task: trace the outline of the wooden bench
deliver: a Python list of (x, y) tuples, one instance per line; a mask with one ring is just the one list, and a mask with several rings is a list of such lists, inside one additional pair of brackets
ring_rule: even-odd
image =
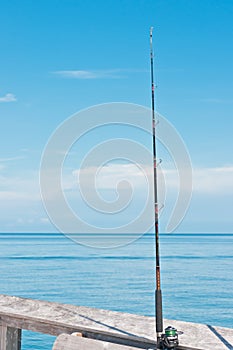
[(64, 334), (60, 334), (57, 338), (53, 346), (52, 350), (138, 350), (138, 348), (132, 347), (106, 342), (100, 340), (96, 340), (73, 335)]

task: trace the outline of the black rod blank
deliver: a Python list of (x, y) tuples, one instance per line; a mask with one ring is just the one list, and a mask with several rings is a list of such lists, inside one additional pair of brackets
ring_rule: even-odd
[(157, 344), (157, 348), (160, 349), (161, 338), (163, 330), (162, 300), (161, 283), (160, 270), (160, 266), (159, 243), (159, 219), (158, 198), (157, 175), (156, 147), (156, 135), (155, 124), (156, 126), (155, 119), (155, 96), (154, 73), (154, 65), (153, 42), (153, 26), (150, 29), (150, 51), (151, 73), (151, 90), (152, 112), (153, 138), (153, 145), (154, 179), (154, 202), (155, 224), (155, 240), (156, 262), (156, 289), (155, 294), (156, 316), (156, 324)]

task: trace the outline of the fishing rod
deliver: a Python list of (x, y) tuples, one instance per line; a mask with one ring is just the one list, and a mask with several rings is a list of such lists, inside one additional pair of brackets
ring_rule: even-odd
[(162, 302), (161, 279), (160, 265), (159, 244), (159, 219), (158, 196), (157, 174), (156, 145), (156, 133), (155, 126), (156, 128), (155, 113), (155, 95), (154, 72), (154, 64), (153, 41), (153, 26), (150, 29), (150, 53), (151, 75), (151, 90), (152, 112), (153, 141), (153, 152), (154, 174), (154, 203), (155, 225), (155, 241), (156, 263), (156, 281), (155, 302), (156, 324), (157, 349), (165, 349), (163, 350), (171, 349), (175, 350), (178, 345), (178, 334), (176, 329), (170, 326), (165, 329), (165, 333), (163, 335), (163, 321)]
[(159, 244), (159, 230), (158, 199), (157, 176), (156, 146), (155, 123), (155, 97), (154, 74), (154, 65), (153, 58), (154, 60), (153, 47), (153, 26), (150, 29), (150, 51), (151, 73), (151, 91), (152, 113), (153, 140), (153, 152), (154, 174), (154, 203), (155, 225), (155, 240), (156, 262), (156, 289), (155, 293), (156, 315), (156, 327), (157, 341), (158, 347), (161, 342), (161, 340), (163, 329), (162, 303), (161, 278), (160, 267)]

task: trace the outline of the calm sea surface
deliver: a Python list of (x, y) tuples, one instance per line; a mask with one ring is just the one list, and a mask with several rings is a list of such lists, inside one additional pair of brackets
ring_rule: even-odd
[[(154, 235), (145, 235), (135, 242), (120, 248), (110, 249), (99, 249), (82, 246), (59, 234), (0, 234), (0, 293), (32, 298), (101, 308), (146, 315), (154, 315)], [(169, 235), (161, 235), (161, 250), (162, 286), (164, 301), (164, 317), (171, 319), (177, 319), (194, 322), (233, 327), (233, 235), (183, 235), (173, 234)], [(23, 331), (23, 350), (51, 350), (54, 337)]]

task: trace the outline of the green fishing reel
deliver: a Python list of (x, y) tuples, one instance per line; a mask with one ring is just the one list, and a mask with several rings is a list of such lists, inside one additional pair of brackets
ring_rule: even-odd
[(170, 326), (165, 329), (165, 333), (162, 335), (161, 339), (161, 343), (160, 348), (164, 350), (176, 350), (179, 344), (178, 335), (177, 329), (173, 327)]

